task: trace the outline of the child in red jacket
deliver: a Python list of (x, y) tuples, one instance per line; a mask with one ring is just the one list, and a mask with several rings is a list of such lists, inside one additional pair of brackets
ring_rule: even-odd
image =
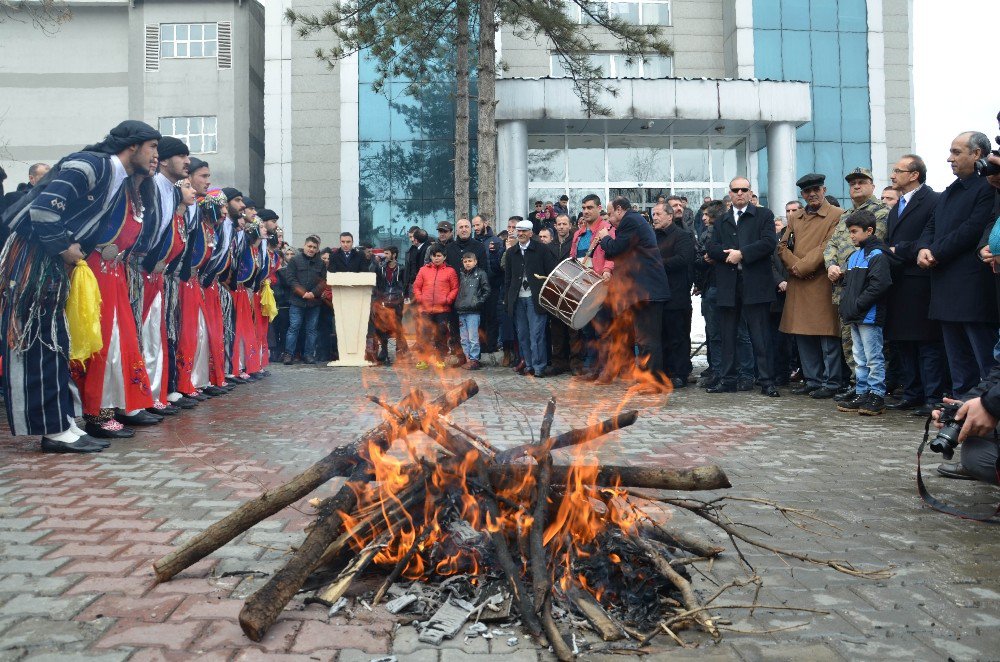
[(444, 358), (447, 354), (449, 321), (450, 312), (459, 292), (459, 283), (458, 276), (454, 269), (445, 263), (446, 256), (444, 247), (440, 244), (434, 244), (428, 251), (431, 262), (420, 269), (413, 285), (413, 294), (419, 308), (418, 327), (418, 345), (423, 356), (416, 364), (417, 369), (428, 369), (428, 364), (424, 341), (429, 336), (432, 340), (434, 352), (432, 358), (437, 368), (445, 368)]

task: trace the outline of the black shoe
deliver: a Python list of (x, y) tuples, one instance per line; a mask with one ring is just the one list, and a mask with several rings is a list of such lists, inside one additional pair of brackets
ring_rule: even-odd
[(771, 397), (780, 397), (780, 393), (775, 385), (771, 385), (769, 386), (763, 386), (761, 389), (761, 393), (766, 396)]
[(925, 404), (912, 411), (912, 415), (920, 417), (925, 418), (931, 415), (934, 410), (934, 405), (930, 404)]
[(199, 401), (187, 396), (183, 396), (179, 399), (173, 403), (182, 409), (192, 409), (196, 407)]
[(868, 397), (867, 391), (865, 394), (854, 393), (853, 397), (849, 398), (848, 400), (842, 401), (837, 404), (837, 410), (841, 412), (850, 413), (857, 413), (860, 406)]
[(561, 369), (547, 365), (539, 376), (548, 378), (557, 376), (563, 372)]
[(873, 416), (882, 415), (885, 410), (884, 398), (874, 393), (869, 393), (867, 399), (860, 403), (858, 413), (865, 416)]
[(513, 371), (520, 375), (524, 375), (527, 371), (526, 363), (522, 360), (514, 366)]
[(968, 472), (960, 462), (941, 463), (937, 468), (938, 474), (944, 477), (961, 480), (976, 480), (976, 478)]
[(224, 395), (230, 391), (211, 385), (204, 388), (203, 391), (204, 394), (214, 397)]
[(209, 396), (204, 395), (196, 391), (186, 395), (186, 397), (199, 402), (203, 402), (209, 399)]
[(288, 353), (284, 353), (281, 358), (282, 363), (287, 366), (294, 365), (294, 357)]
[(141, 410), (133, 415), (128, 415), (116, 412), (115, 419), (124, 425), (137, 426), (148, 426), (157, 424), (163, 421), (163, 416), (152, 414), (145, 410)]
[[(307, 365), (315, 365), (316, 363), (316, 359), (312, 357), (304, 357), (302, 360), (302, 364)], [(336, 360), (338, 359), (333, 359)], [(239, 383), (241, 382), (236, 382)]]
[[(249, 382), (249, 380), (236, 375), (232, 376), (228, 376), (225, 378), (227, 382), (238, 384), (245, 384)], [(303, 360), (303, 363), (307, 363), (309, 361)]]
[(100, 452), (106, 447), (90, 441), (88, 441), (89, 437), (85, 436), (72, 443), (59, 441), (43, 436), (41, 439), (41, 451), (47, 453), (89, 453)]
[(796, 395), (808, 395), (814, 391), (819, 390), (821, 387), (817, 385), (812, 385), (804, 384), (800, 386), (793, 388), (790, 392)]
[(836, 393), (837, 394), (833, 398), (835, 402), (846, 402), (852, 400), (856, 396), (856, 392), (855, 388), (851, 387), (847, 387)]
[(270, 371), (265, 369), (261, 369), (258, 373), (255, 373), (261, 377), (259, 378), (265, 378), (270, 376), (271, 375)]
[(707, 393), (732, 393), (737, 392), (737, 386), (732, 384), (722, 382), (718, 382), (718, 383), (710, 387), (705, 389)]
[(899, 411), (911, 410), (919, 408), (922, 404), (918, 401), (908, 400), (903, 399), (897, 402), (886, 405), (886, 409), (890, 410)]
[(699, 387), (703, 388), (707, 388), (714, 385), (718, 380), (714, 373), (709, 373), (701, 376), (698, 380), (696, 384)]
[(111, 445), (109, 441), (93, 437), (85, 433), (78, 440), (78, 442), (83, 441), (94, 444), (101, 447), (102, 449), (107, 448)]
[(754, 379), (739, 379), (735, 388), (739, 391), (751, 391), (754, 387)]
[(816, 399), (828, 399), (833, 397), (837, 393), (833, 390), (825, 387), (821, 387), (821, 388), (813, 390), (809, 393), (809, 397)]
[(151, 407), (146, 409), (146, 411), (154, 415), (163, 416), (170, 416), (175, 415), (180, 412), (180, 408), (170, 404), (169, 404), (161, 408)]
[(670, 378), (670, 382), (674, 390), (680, 389), (682, 388), (686, 388), (688, 385), (687, 381), (683, 379), (678, 377)]
[(86, 434), (92, 437), (107, 439), (121, 439), (134, 437), (135, 431), (127, 426), (117, 430), (107, 429), (96, 423), (86, 422), (84, 428)]

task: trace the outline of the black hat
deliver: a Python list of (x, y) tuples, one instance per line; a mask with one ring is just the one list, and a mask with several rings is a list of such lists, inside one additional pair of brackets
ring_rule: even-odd
[(186, 144), (178, 138), (171, 136), (163, 136), (158, 143), (158, 156), (161, 161), (175, 156), (182, 155), (186, 156), (190, 154), (190, 150)]
[(801, 177), (796, 183), (796, 186), (802, 190), (818, 186), (823, 186), (825, 183), (825, 175), (816, 173), (811, 173)]
[(115, 154), (133, 145), (140, 144), (150, 140), (158, 140), (162, 138), (160, 132), (144, 122), (136, 120), (126, 120), (114, 127), (100, 143), (84, 147), (82, 151), (102, 152), (108, 154)]
[(230, 187), (225, 188), (221, 189), (223, 193), (226, 197), (228, 201), (232, 201), (238, 197), (242, 198), (243, 194), (238, 189)]
[(193, 174), (198, 170), (202, 168), (209, 167), (208, 163), (196, 157), (192, 157), (189, 166), (188, 170), (189, 176)]
[(247, 208), (251, 208), (256, 209), (256, 204), (252, 199), (248, 197), (244, 197), (243, 200), (244, 203)]
[(257, 217), (260, 221), (275, 221), (279, 220), (279, 216), (272, 210), (265, 208), (258, 210)]
[(438, 231), (452, 231), (453, 227), (451, 223), (447, 221), (442, 221), (438, 223), (437, 228)]

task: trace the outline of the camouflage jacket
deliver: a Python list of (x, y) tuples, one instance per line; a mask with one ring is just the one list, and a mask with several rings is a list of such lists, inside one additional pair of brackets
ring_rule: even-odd
[[(850, 215), (860, 210), (870, 211), (876, 217), (876, 228), (875, 233), (878, 238), (884, 241), (887, 233), (887, 217), (890, 209), (878, 199), (872, 196), (859, 207), (853, 208), (845, 211), (835, 231), (824, 249), (824, 260), (827, 270), (831, 266), (836, 265), (844, 269), (851, 254), (858, 249), (852, 244), (846, 223)], [(843, 288), (843, 278), (835, 284), (833, 291), (833, 303), (839, 305), (841, 293)]]

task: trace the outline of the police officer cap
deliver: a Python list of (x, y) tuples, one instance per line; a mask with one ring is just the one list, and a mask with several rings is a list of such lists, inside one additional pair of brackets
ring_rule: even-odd
[(850, 182), (854, 179), (862, 177), (866, 178), (874, 183), (874, 179), (871, 170), (861, 167), (859, 167), (854, 169), (845, 176), (845, 181)]
[(796, 186), (802, 190), (818, 186), (823, 186), (825, 183), (825, 175), (816, 173), (810, 173), (802, 177), (796, 182)]

